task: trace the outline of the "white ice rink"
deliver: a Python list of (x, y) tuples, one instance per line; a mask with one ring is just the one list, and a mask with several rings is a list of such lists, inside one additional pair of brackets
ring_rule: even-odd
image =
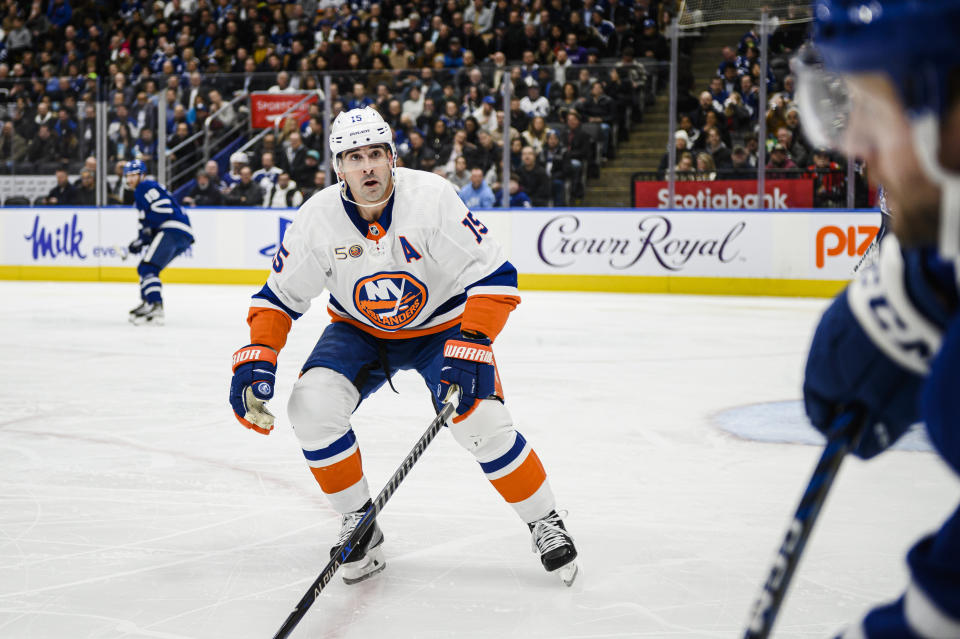
[[(507, 398), (519, 428), (538, 451), (580, 551), (581, 576), (569, 590), (541, 569), (523, 525), (485, 480), (473, 458), (442, 431), (382, 513), (387, 571), (352, 588), (335, 579), (294, 632), (293, 637), (378, 638), (688, 638), (737, 637), (821, 449), (813, 445), (748, 441), (717, 428), (717, 415), (738, 406), (799, 400), (805, 350), (825, 301), (528, 292), (495, 347)], [(6, 639), (197, 638), (271, 638), (323, 565), (339, 526), (307, 468), (285, 416), (285, 401), (301, 364), (329, 319), (321, 302), (296, 325), (279, 362), (276, 432), (267, 438), (240, 427), (227, 404), (231, 354), (247, 342), (246, 310), (253, 287), (166, 286), (166, 327), (132, 327), (125, 317), (138, 300), (136, 284), (1, 283), (0, 308), (0, 636)], [(892, 451), (870, 462), (847, 461), (814, 533), (775, 628), (775, 638), (826, 638), (875, 602), (896, 597), (905, 584), (904, 552), (919, 535), (936, 528), (957, 504), (960, 485), (933, 453)], [(398, 396), (385, 388), (359, 408), (353, 422), (372, 489), (377, 492), (433, 417), (426, 391), (418, 376), (397, 375)], [(771, 413), (746, 410), (745, 421)]]

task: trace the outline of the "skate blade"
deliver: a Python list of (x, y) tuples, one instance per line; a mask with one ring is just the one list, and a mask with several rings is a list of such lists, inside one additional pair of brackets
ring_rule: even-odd
[(161, 316), (157, 317), (150, 318), (136, 317), (130, 317), (129, 320), (133, 325), (140, 326), (146, 325), (161, 326), (164, 324), (164, 318)]
[(571, 562), (557, 569), (556, 572), (563, 584), (568, 587), (571, 587), (579, 573), (579, 569), (576, 562)]
[(341, 568), (343, 572), (343, 581), (348, 585), (352, 585), (365, 580), (383, 571), (386, 566), (382, 551), (379, 547), (369, 549), (363, 560), (357, 562), (353, 562), (342, 564)]

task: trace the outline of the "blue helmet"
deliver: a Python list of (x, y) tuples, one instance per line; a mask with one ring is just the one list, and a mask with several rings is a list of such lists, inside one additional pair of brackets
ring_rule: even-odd
[(145, 163), (138, 159), (134, 159), (127, 162), (124, 166), (123, 173), (124, 177), (131, 174), (147, 174), (147, 169)]
[[(896, 123), (884, 115), (890, 106), (903, 110), (908, 118), (910, 143), (926, 177), (941, 188), (939, 246), (940, 256), (960, 260), (960, 209), (953, 203), (960, 200), (960, 174), (955, 167), (943, 167), (939, 154), (941, 124), (954, 96), (954, 71), (960, 64), (960, 0), (816, 0), (814, 7), (813, 41), (796, 58), (798, 104), (810, 138), (815, 144), (840, 148), (867, 133), (858, 123), (856, 132), (852, 131), (851, 114), (861, 112), (859, 119), (877, 134), (867, 138), (875, 150), (882, 141), (890, 143), (882, 152), (896, 156), (903, 141), (903, 132), (892, 131), (884, 137), (883, 123)], [(858, 87), (847, 82), (845, 76), (874, 73), (888, 77), (901, 105), (854, 94)]]
[(960, 0), (817, 0), (814, 6), (813, 41), (825, 71), (837, 73), (886, 72), (895, 84), (907, 109), (912, 112), (926, 111), (941, 115), (947, 104), (948, 75), (960, 62)]

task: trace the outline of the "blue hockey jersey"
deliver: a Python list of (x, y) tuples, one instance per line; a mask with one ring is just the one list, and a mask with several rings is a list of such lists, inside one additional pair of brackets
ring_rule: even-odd
[(146, 241), (160, 231), (183, 234), (193, 241), (193, 234), (189, 219), (175, 199), (164, 187), (154, 180), (143, 179), (134, 191), (134, 203), (139, 211), (140, 231), (140, 238)]
[[(899, 341), (904, 351), (916, 354), (914, 370), (926, 377), (917, 406), (917, 419), (925, 424), (932, 443), (942, 458), (956, 473), (960, 474), (960, 395), (957, 391), (960, 374), (960, 261), (942, 259), (933, 249), (903, 251), (903, 276), (888, 283), (888, 290), (900, 301), (894, 305), (903, 310), (913, 309), (913, 324), (918, 324), (917, 315), (924, 318), (931, 338), (929, 342), (904, 333)], [(873, 609), (856, 625), (845, 632), (840, 639), (889, 639), (905, 637), (960, 637), (960, 508), (958, 508), (937, 531), (924, 537), (913, 546), (906, 557), (912, 579), (904, 594), (892, 603)], [(880, 276), (896, 275), (896, 270), (884, 269), (883, 249), (881, 255)], [(887, 248), (897, 248), (895, 237), (889, 236), (882, 243)], [(885, 308), (874, 300), (873, 306), (886, 321)], [(906, 329), (902, 321), (897, 328)], [(898, 361), (910, 363), (901, 356)], [(888, 317), (897, 320), (895, 313)]]

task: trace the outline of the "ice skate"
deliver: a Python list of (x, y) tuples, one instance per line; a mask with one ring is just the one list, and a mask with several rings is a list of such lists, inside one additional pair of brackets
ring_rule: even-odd
[(534, 522), (528, 524), (532, 534), (532, 551), (539, 553), (542, 564), (548, 572), (555, 572), (566, 586), (571, 586), (578, 575), (578, 567), (574, 560), (577, 556), (577, 551), (573, 543), (573, 539), (566, 530), (560, 515), (555, 511), (551, 511), (547, 516)]
[[(381, 548), (384, 538), (377, 522), (375, 521), (361, 538), (359, 543), (350, 554), (341, 566), (344, 582), (349, 585), (362, 581), (382, 571), (385, 567), (385, 562)], [(349, 538), (371, 504), (369, 499), (361, 509), (341, 515), (341, 527), (337, 544), (329, 550), (332, 559), (341, 545)]]
[(164, 314), (162, 302), (152, 303), (144, 301), (141, 305), (130, 311), (129, 317), (129, 321), (136, 325), (152, 324), (155, 325), (163, 325), (164, 321)]

